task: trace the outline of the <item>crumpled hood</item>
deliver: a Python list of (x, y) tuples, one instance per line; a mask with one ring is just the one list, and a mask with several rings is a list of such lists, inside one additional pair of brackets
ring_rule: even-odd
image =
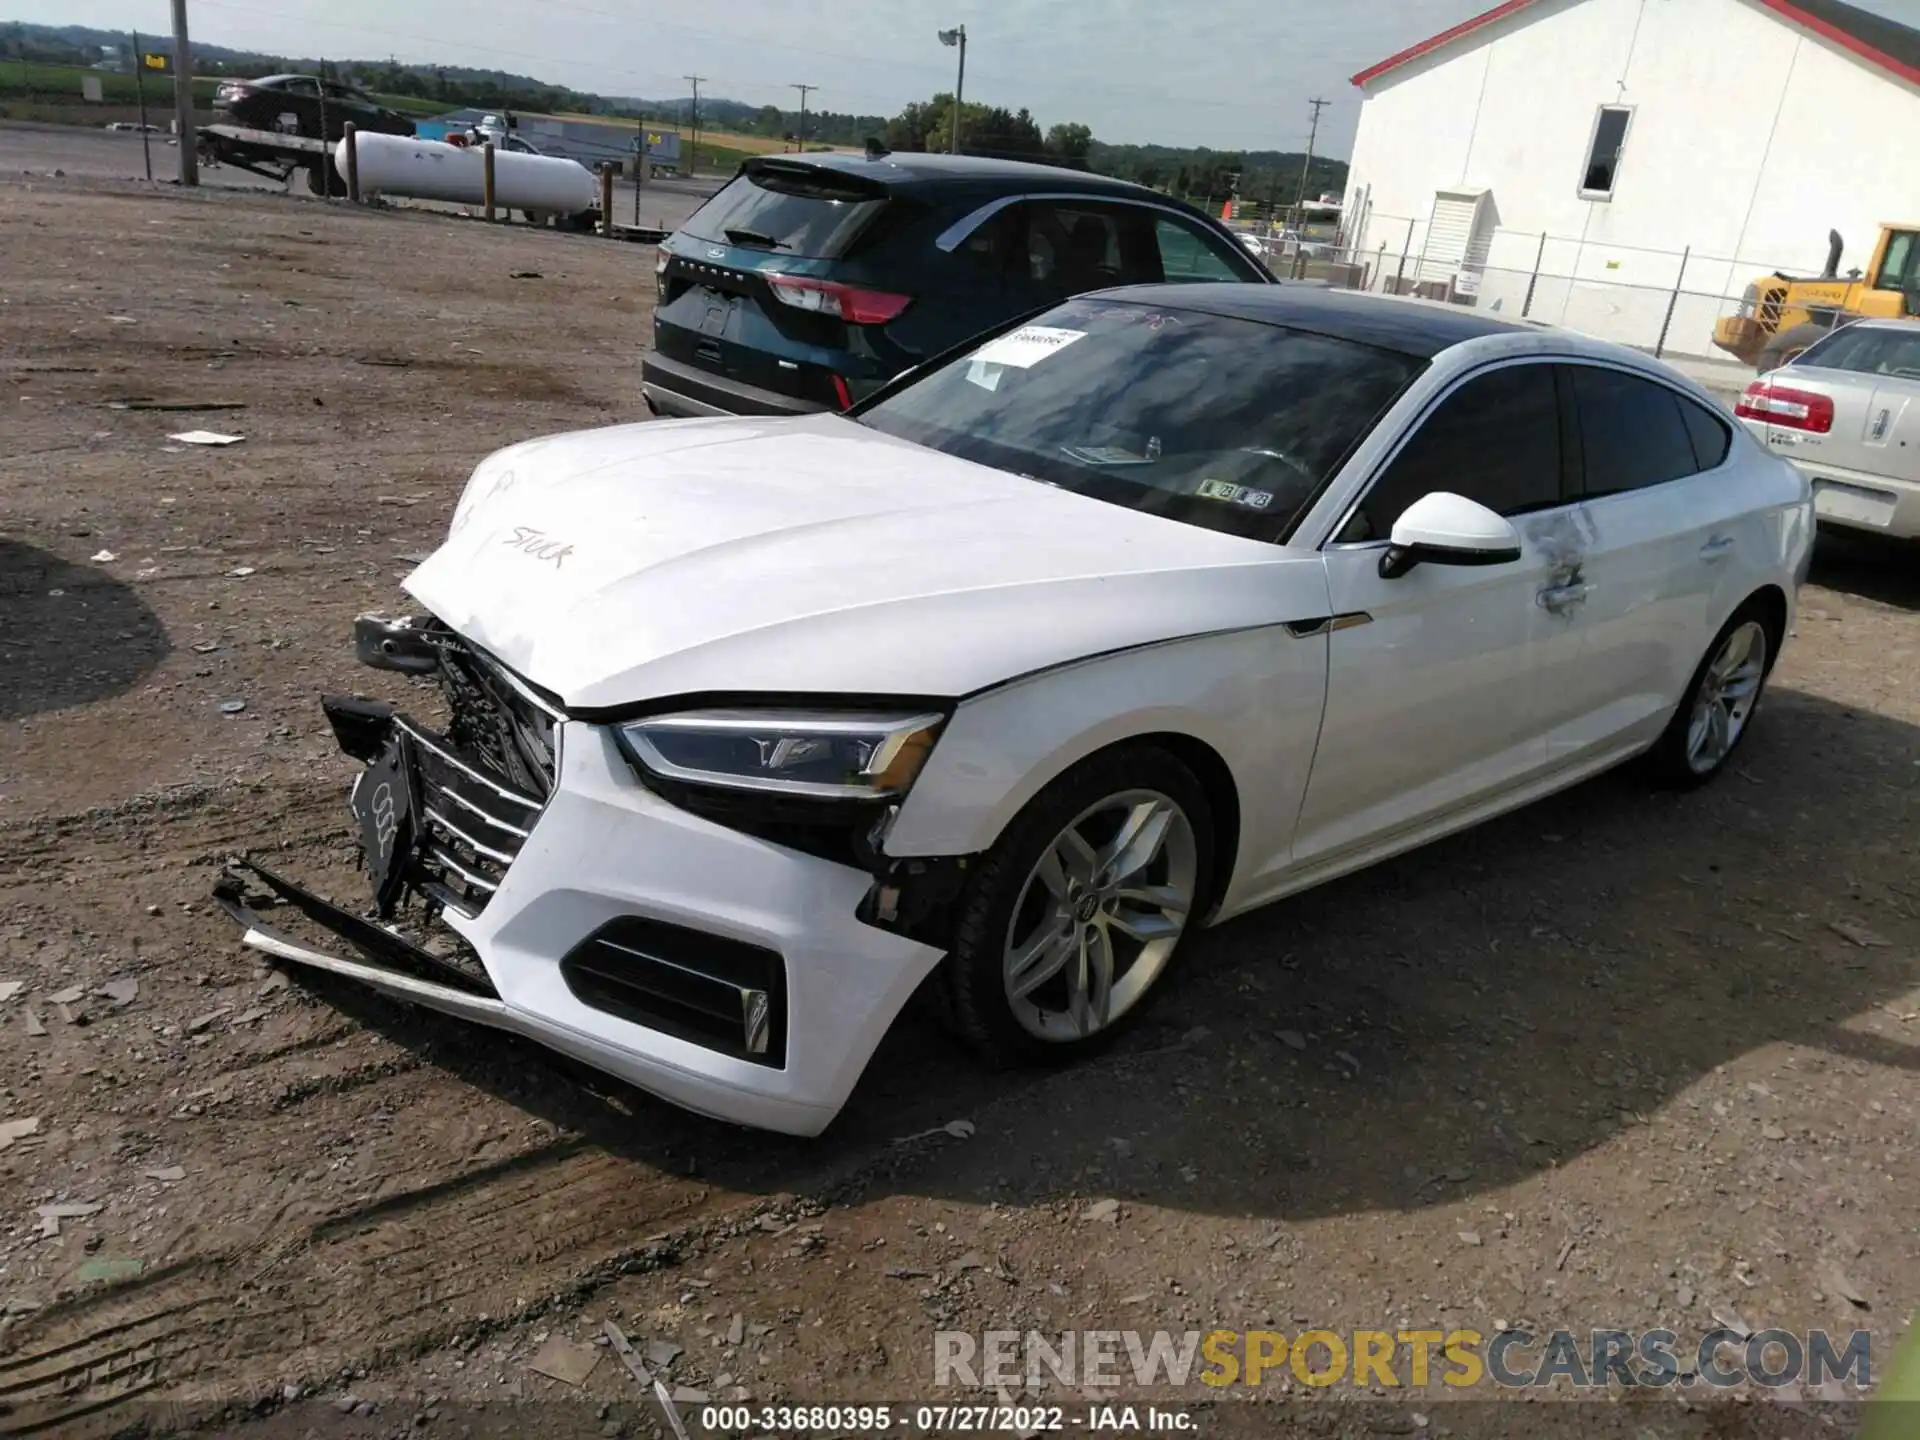
[(572, 708), (599, 708), (700, 692), (957, 696), (1075, 658), (1177, 636), (1299, 617), (1304, 576), (1281, 586), (1275, 570), (1317, 564), (1283, 549), (1128, 510), (883, 436), (836, 415), (799, 418), (655, 422), (555, 436), (502, 450), (477, 468), (447, 541), (406, 579), (406, 589), (441, 619)]

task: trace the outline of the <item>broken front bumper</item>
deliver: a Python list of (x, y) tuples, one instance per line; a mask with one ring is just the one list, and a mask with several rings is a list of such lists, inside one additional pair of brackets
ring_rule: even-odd
[[(874, 877), (854, 868), (776, 845), (674, 807), (641, 784), (606, 728), (564, 718), (554, 725), (557, 757), (551, 793), (525, 816), (524, 834), (510, 852), (486, 826), (503, 817), (471, 814), (427, 779), (413, 798), (421, 814), (446, 810), (493, 858), (454, 844), (450, 858), (476, 873), (466, 887), (432, 853), (450, 839), (437, 825), (423, 825), (399, 860), (397, 902), (412, 927), (453, 943), (421, 943), (393, 924), (368, 919), (319, 897), (255, 861), (238, 863), (215, 892), (252, 947), (286, 960), (347, 976), (391, 995), (529, 1038), (695, 1111), (743, 1124), (802, 1135), (818, 1134), (836, 1114), (897, 1011), (939, 959), (942, 951), (859, 919)], [(443, 737), (377, 705), (355, 714), (349, 731), (330, 707), (344, 750), (371, 761), (396, 729), (465, 763)], [(268, 914), (288, 907), (331, 934), (341, 945), (313, 947), (271, 926)], [(479, 790), (467, 790), (469, 805), (488, 809)]]

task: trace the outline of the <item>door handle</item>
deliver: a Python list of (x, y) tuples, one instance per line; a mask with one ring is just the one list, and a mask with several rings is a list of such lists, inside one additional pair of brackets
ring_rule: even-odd
[(1733, 537), (1724, 535), (1715, 535), (1700, 547), (1699, 554), (1704, 561), (1713, 562), (1721, 559), (1732, 553), (1736, 543)]
[(1587, 583), (1575, 582), (1541, 589), (1537, 596), (1538, 602), (1543, 608), (1556, 615), (1564, 615), (1585, 602), (1591, 588)]

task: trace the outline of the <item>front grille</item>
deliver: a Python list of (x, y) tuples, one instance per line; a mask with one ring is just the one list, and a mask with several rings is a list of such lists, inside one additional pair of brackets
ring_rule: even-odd
[(470, 750), (464, 754), (445, 738), (403, 720), (396, 721), (410, 738), (418, 783), (423, 862), (433, 873), (428, 882), (447, 888), (437, 899), (455, 898), (468, 913), (478, 913), (498, 888), (545, 803), (496, 775), (487, 774), (482, 757)]
[(784, 960), (778, 952), (666, 922), (629, 915), (610, 921), (576, 946), (561, 961), (560, 972), (571, 993), (589, 1007), (739, 1059), (783, 1069), (787, 1028), (787, 1003)]
[(403, 721), (410, 736), (421, 790), (422, 864), (430, 870), (426, 888), (437, 900), (453, 901), (470, 914), (478, 914), (498, 888), (552, 792), (557, 772), (557, 724), (561, 713), (505, 669), (444, 627), (427, 632), (440, 655), (439, 679), (451, 716), (445, 737)]

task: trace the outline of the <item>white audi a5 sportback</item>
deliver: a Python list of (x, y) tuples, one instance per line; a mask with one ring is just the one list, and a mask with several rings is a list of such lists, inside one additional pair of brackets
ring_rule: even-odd
[[(257, 861), (238, 862), (218, 890), (252, 947), (541, 1042), (699, 1112), (806, 1135), (829, 1124), (901, 1006), (926, 983), (960, 1034), (992, 1062), (1073, 1056), (1137, 1015), (1192, 931), (1521, 805), (1635, 756), (1667, 784), (1695, 785), (1722, 770), (1743, 738), (1792, 619), (1815, 531), (1808, 483), (1687, 379), (1635, 352), (1462, 309), (1303, 287), (1198, 285), (1131, 288), (1080, 298), (911, 373), (844, 416), (654, 422), (560, 435), (506, 448), (476, 467), (442, 546), (405, 581), (419, 614), (357, 621), (364, 660), (438, 683), (447, 719), (437, 729), (382, 702), (334, 696), (324, 702), (342, 749), (361, 764), (350, 798), (373, 886), (370, 907), (337, 906)], [(320, 940), (268, 928), (267, 911), (297, 912)]]

